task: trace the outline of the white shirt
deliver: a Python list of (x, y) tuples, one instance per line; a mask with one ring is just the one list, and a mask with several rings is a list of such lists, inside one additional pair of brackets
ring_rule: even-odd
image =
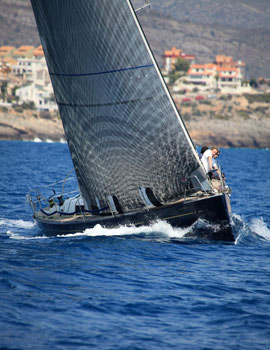
[(212, 170), (211, 168), (210, 170), (208, 158), (209, 157), (213, 158), (212, 157), (212, 151), (209, 149), (204, 152), (202, 157), (201, 160), (205, 169), (207, 173), (211, 170)]

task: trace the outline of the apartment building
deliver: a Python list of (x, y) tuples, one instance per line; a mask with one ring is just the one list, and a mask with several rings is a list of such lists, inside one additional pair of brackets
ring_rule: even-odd
[(52, 86), (50, 83), (48, 86), (44, 86), (36, 84), (33, 82), (29, 82), (27, 83), (16, 90), (16, 96), (18, 96), (19, 100), (20, 103), (27, 102), (34, 102), (37, 109), (40, 110), (45, 110), (52, 111), (57, 110), (57, 106), (53, 98), (53, 91)]
[(12, 71), (15, 75), (19, 75), (23, 76), (27, 80), (33, 80), (35, 77), (36, 71), (41, 70), (39, 69), (46, 68), (47, 70), (46, 62), (44, 57), (36, 59), (33, 55), (31, 58), (27, 58), (21, 57), (17, 58), (17, 63), (12, 66)]
[(8, 57), (12, 57), (13, 52), (17, 49), (13, 46), (3, 46), (1, 47), (0, 48), (0, 60), (1, 60)]
[(193, 55), (188, 54), (184, 53), (181, 49), (177, 49), (174, 47), (170, 50), (168, 50), (164, 51), (163, 58), (163, 67), (164, 71), (168, 73), (169, 72), (174, 69), (174, 63), (180, 58), (185, 59), (191, 63), (189, 64), (193, 64), (195, 61), (195, 56)]
[(233, 67), (223, 68), (218, 67), (217, 69), (217, 73), (218, 81), (217, 79), (218, 87), (218, 88), (229, 87), (233, 87), (237, 88), (241, 86), (242, 77), (240, 69), (238, 68)]
[(23, 45), (13, 51), (12, 57), (16, 59), (21, 58), (29, 58), (33, 57), (33, 53), (35, 49), (35, 47), (33, 46), (29, 46)]
[(215, 78), (217, 73), (216, 70), (216, 66), (213, 64), (206, 64), (204, 65), (194, 64), (192, 65), (191, 65), (187, 73), (187, 81), (192, 84), (204, 86), (210, 88), (215, 88), (217, 87), (217, 83)]
[(190, 68), (187, 74), (187, 81), (192, 84), (196, 85), (200, 85), (209, 88), (217, 88), (221, 89), (226, 87), (231, 88), (237, 88), (241, 87), (241, 83), (244, 78), (244, 70), (245, 66), (244, 62), (240, 61), (234, 62), (231, 56), (218, 55), (220, 56), (216, 56), (214, 63), (212, 63), (201, 65), (194, 64), (190, 66)]
[(44, 52), (42, 46), (43, 45), (40, 45), (34, 50), (33, 55), (36, 59), (39, 59), (44, 57)]

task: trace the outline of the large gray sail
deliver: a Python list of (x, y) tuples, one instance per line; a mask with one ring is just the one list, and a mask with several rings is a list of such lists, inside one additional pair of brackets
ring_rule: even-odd
[(81, 192), (90, 207), (96, 206), (97, 198), (102, 206), (107, 204), (108, 196), (116, 196), (124, 211), (145, 206), (139, 194), (139, 187), (150, 188), (160, 202), (165, 203), (179, 199), (184, 192), (185, 180), (194, 173), (202, 181), (206, 178), (191, 141), (171, 99), (147, 44), (129, 0), (31, 0), (50, 75)]

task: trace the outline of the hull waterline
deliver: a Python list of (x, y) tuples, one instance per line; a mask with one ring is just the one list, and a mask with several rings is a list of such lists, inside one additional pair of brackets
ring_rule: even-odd
[(187, 234), (187, 236), (195, 236), (199, 238), (203, 238), (209, 240), (233, 242), (235, 240), (230, 223), (229, 212), (229, 200), (226, 194), (219, 194), (210, 197), (178, 202), (167, 205), (142, 210), (119, 214), (102, 216), (96, 215), (79, 215), (72, 217), (51, 218), (36, 216), (34, 218), (41, 230), (47, 235), (51, 236), (62, 235), (79, 232), (82, 232), (99, 224), (103, 227), (110, 228), (118, 227), (122, 225), (131, 226), (141, 226), (148, 225), (158, 220), (164, 220), (174, 227), (178, 227), (183, 228), (188, 227), (199, 219), (203, 219), (210, 223), (207, 227), (195, 230)]

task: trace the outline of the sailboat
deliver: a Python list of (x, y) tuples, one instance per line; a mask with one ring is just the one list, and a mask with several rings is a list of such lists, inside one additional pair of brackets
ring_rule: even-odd
[(48, 234), (58, 235), (81, 231), (99, 224), (105, 227), (117, 227), (123, 225), (139, 226), (148, 225), (158, 220), (165, 220), (174, 227), (187, 227), (200, 220), (210, 223), (209, 228), (196, 234), (211, 240), (233, 241), (234, 237), (230, 223), (230, 201), (228, 192), (224, 186), (219, 192), (215, 190), (198, 156), (197, 152), (166, 85), (139, 22), (132, 4), (130, 0), (31, 0), (32, 6), (66, 136), (79, 188), (78, 194), (70, 197), (63, 193), (57, 194), (55, 190), (48, 200), (38, 192), (35, 199), (33, 190), (28, 197), (34, 212), (34, 221)]

